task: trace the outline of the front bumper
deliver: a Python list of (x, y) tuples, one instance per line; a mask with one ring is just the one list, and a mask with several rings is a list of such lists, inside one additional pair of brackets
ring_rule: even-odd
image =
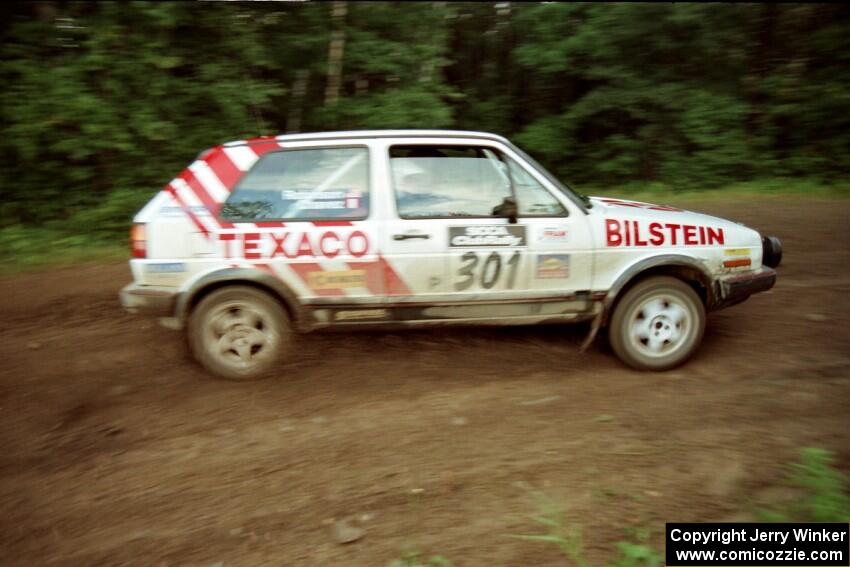
[(175, 303), (178, 294), (173, 287), (141, 285), (130, 283), (121, 290), (119, 294), (122, 306), (129, 312), (162, 317), (169, 317), (173, 315)]
[(725, 275), (718, 277), (715, 281), (716, 302), (714, 308), (717, 309), (730, 306), (741, 302), (753, 294), (766, 291), (772, 288), (776, 281), (776, 270), (763, 265), (761, 268), (748, 272)]

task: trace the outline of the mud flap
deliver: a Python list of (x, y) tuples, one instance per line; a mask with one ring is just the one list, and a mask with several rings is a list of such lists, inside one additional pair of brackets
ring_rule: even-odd
[(603, 321), (604, 311), (602, 302), (595, 302), (593, 311), (594, 315), (589, 332), (585, 339), (581, 345), (579, 351), (583, 353), (587, 350), (595, 338)]

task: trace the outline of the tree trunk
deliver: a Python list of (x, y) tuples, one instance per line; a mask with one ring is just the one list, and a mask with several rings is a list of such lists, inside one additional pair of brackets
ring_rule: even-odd
[(292, 94), (290, 107), (286, 122), (286, 133), (296, 133), (300, 131), (303, 111), (303, 103), (307, 90), (310, 72), (308, 69), (301, 69), (296, 72), (292, 88)]
[(327, 82), (325, 94), (325, 105), (333, 105), (337, 103), (339, 99), (342, 79), (342, 61), (344, 53), (345, 42), (344, 21), (347, 11), (347, 6), (345, 1), (333, 1), (331, 11), (332, 25), (333, 29), (331, 33), (328, 56), (328, 69)]
[(355, 96), (364, 96), (368, 94), (369, 86), (369, 80), (361, 75), (358, 75), (355, 81)]

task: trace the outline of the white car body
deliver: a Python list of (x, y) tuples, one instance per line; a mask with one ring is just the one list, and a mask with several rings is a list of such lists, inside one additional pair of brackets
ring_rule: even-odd
[[(467, 322), (500, 324), (590, 320), (603, 324), (620, 291), (648, 269), (677, 275), (699, 289), (707, 310), (732, 304), (774, 285), (775, 270), (762, 264), (764, 240), (758, 232), (732, 221), (673, 208), (608, 198), (592, 198), (589, 206), (503, 137), (477, 132), (411, 130), (300, 134), (229, 143), (205, 152), (139, 212), (133, 221), (144, 228), (143, 256), (130, 260), (134, 282), (122, 291), (122, 300), (127, 309), (154, 312), (175, 328), (183, 325), (206, 290), (241, 281), (265, 289), (285, 304), (299, 331), (337, 325)], [(509, 184), (518, 175), (544, 188), (567, 214), (506, 217), (401, 218), (394, 183), (417, 171), (401, 157), (391, 165), (390, 147), (401, 146), (475, 147), (515, 164), (523, 171), (511, 170)], [(308, 206), (362, 207), (368, 195), (368, 210), (364, 219), (344, 220), (265, 219), (234, 222), (221, 217), (220, 209), (246, 172), (272, 152), (329, 148), (366, 148), (368, 156), (368, 185), (365, 192), (348, 188), (329, 195), (338, 199), (321, 201), (305, 192)], [(333, 177), (363, 161), (355, 155)], [(329, 178), (316, 192), (335, 183)]]

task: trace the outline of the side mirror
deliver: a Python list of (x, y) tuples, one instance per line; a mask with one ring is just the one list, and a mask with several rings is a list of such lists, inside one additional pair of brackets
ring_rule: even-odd
[(505, 197), (502, 203), (493, 208), (492, 215), (497, 216), (508, 218), (510, 224), (514, 224), (517, 223), (518, 211), (517, 203), (515, 198), (511, 196), (512, 197)]

